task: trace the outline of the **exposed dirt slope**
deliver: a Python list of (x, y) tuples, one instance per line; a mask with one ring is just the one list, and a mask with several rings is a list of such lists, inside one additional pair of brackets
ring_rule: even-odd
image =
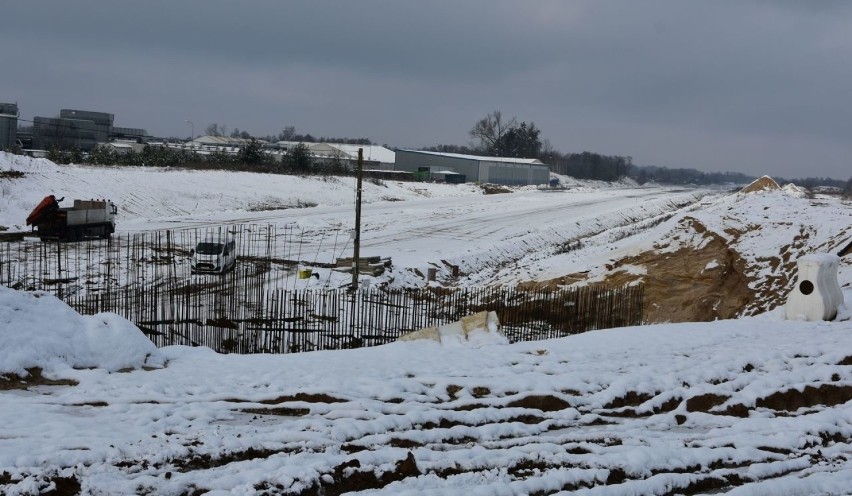
[(797, 259), (808, 253), (837, 253), (850, 241), (852, 226), (843, 224), (842, 218), (852, 219), (848, 205), (835, 199), (811, 200), (789, 196), (770, 187), (770, 191), (738, 195), (716, 207), (682, 217), (667, 231), (661, 232), (657, 242), (635, 254), (612, 259), (602, 267), (591, 267), (589, 271), (571, 273), (555, 279), (525, 283), (522, 287), (549, 287), (593, 283), (616, 287), (640, 282), (645, 285), (645, 321), (649, 323), (699, 321), (708, 321), (762, 313), (783, 305), (797, 275)]
[[(731, 318), (737, 315), (755, 296), (749, 287), (745, 261), (731, 249), (724, 238), (710, 231), (697, 219), (688, 216), (680, 222), (683, 233), (699, 240), (699, 247), (682, 247), (672, 252), (660, 252), (668, 245), (659, 245), (654, 249), (621, 259), (606, 267), (609, 271), (604, 280), (604, 284), (615, 287), (641, 282), (645, 284), (645, 301), (644, 320), (649, 323), (662, 322), (706, 321)], [(546, 282), (546, 286), (552, 287), (575, 283), (586, 279), (586, 274), (572, 274)], [(644, 274), (637, 274), (633, 267), (645, 267)]]

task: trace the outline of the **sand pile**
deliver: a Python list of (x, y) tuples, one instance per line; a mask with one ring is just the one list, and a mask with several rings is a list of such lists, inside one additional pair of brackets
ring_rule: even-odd
[(781, 189), (777, 182), (768, 176), (763, 176), (756, 180), (741, 190), (742, 193), (749, 193), (763, 191), (773, 191)]

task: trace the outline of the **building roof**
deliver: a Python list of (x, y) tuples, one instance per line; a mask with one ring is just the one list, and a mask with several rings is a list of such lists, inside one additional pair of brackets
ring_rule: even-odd
[(529, 165), (544, 165), (544, 163), (537, 159), (525, 158), (498, 157), (470, 155), (462, 154), (437, 152), (417, 150), (403, 150), (401, 151), (423, 154), (456, 158), (467, 160), (473, 160), (483, 162), (496, 162), (515, 163)]
[(311, 143), (302, 142), (298, 141), (278, 141), (274, 143), (274, 144), (282, 148), (289, 148), (290, 146), (294, 146), (300, 144), (304, 144), (308, 147)]
[(343, 151), (336, 148), (327, 143), (305, 143), (305, 144), (313, 155), (319, 157), (326, 157), (330, 158), (335, 157), (339, 159), (346, 160), (351, 159), (351, 157)]
[(376, 145), (362, 145), (344, 144), (328, 143), (329, 146), (336, 148), (356, 161), (359, 148), (363, 149), (363, 157), (365, 161), (371, 161), (383, 163), (395, 163), (395, 152), (382, 146)]
[[(201, 136), (189, 142), (200, 145), (225, 146), (234, 146), (238, 147), (243, 146), (248, 143), (250, 139), (237, 138), (221, 136), (212, 136), (209, 135), (205, 136)], [(261, 143), (266, 143), (266, 140), (255, 139)]]
[(358, 148), (363, 148), (364, 161), (371, 161), (383, 163), (395, 163), (395, 152), (382, 146), (376, 145), (362, 145), (342, 144), (322, 142), (309, 142), (279, 141), (275, 144), (280, 148), (287, 149), (298, 144), (303, 144), (307, 146), (312, 154), (318, 157), (335, 157), (345, 160), (357, 160)]

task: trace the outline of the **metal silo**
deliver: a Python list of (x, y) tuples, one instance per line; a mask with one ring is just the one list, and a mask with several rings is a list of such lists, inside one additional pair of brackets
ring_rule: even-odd
[(17, 138), (17, 130), (18, 108), (16, 104), (4, 103), (0, 103), (0, 149), (12, 148), (16, 144)]

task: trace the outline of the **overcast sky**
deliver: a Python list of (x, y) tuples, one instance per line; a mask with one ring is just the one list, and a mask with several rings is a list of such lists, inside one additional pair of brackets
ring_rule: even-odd
[(58, 114), (60, 107), (112, 112), (117, 126), (146, 128), (153, 136), (188, 136), (193, 126), (198, 135), (212, 122), (258, 135), (276, 134), (287, 125), (314, 136), (365, 137), (396, 148), (469, 143), (468, 132), (477, 119), (498, 108), (506, 116), (534, 122), (557, 151), (631, 155), (634, 163), (787, 177), (824, 176), (847, 180), (852, 172), (852, 1), (672, 0), (505, 0), (220, 1), (6, 0), (0, 4), (0, 102), (18, 102), (22, 119)]

